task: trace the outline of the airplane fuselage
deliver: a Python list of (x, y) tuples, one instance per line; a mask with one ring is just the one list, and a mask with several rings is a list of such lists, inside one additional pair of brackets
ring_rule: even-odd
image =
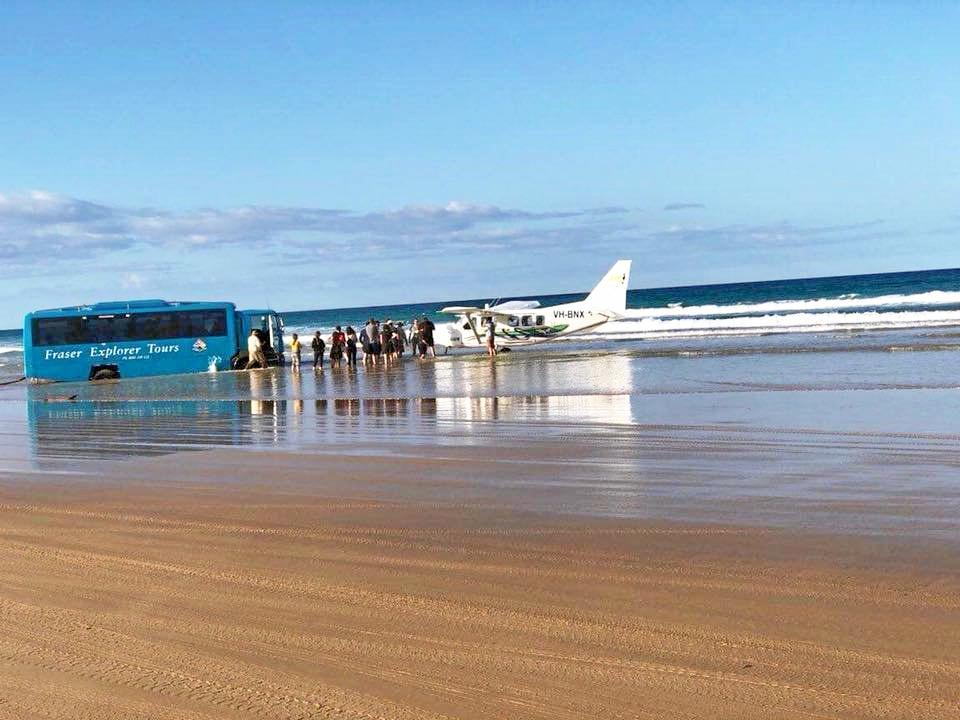
[[(601, 325), (610, 319), (609, 314), (586, 308), (576, 303), (554, 307), (526, 309), (504, 318), (495, 318), (495, 337), (497, 346), (527, 345), (562, 338)], [(480, 347), (486, 345), (486, 321), (476, 316), (459, 315), (456, 322), (449, 325), (451, 347)]]

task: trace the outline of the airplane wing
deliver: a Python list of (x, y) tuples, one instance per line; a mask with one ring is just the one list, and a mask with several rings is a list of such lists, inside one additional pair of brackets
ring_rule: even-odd
[(489, 308), (483, 308), (468, 306), (448, 306), (437, 311), (444, 314), (475, 316), (480, 317), (484, 319), (492, 317), (498, 319), (507, 319), (512, 316), (511, 313)]
[(455, 315), (473, 313), (482, 311), (482, 308), (471, 306), (449, 306), (443, 308), (438, 311), (438, 313)]

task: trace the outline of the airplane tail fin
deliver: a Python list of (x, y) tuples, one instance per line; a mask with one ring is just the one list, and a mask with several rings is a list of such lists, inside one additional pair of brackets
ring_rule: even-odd
[(618, 260), (595, 287), (583, 302), (591, 307), (621, 313), (626, 310), (626, 295), (632, 260)]

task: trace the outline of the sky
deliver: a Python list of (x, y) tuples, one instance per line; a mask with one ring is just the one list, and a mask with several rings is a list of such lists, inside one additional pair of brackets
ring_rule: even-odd
[(163, 2), (7, 2), (0, 15), (0, 327), (16, 327), (30, 309), (139, 297), (221, 300), (286, 310), (586, 291), (618, 257), (634, 259), (631, 288), (960, 266), (960, 3), (908, 2), (589, 2)]

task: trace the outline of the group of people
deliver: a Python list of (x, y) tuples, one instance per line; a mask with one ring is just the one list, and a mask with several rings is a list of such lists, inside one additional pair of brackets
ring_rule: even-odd
[[(436, 356), (434, 337), (435, 324), (426, 316), (411, 321), (409, 328), (402, 321), (394, 322), (390, 320), (380, 321), (372, 318), (363, 326), (358, 334), (352, 326), (344, 328), (337, 324), (329, 339), (329, 359), (331, 367), (340, 367), (345, 360), (348, 367), (356, 367), (358, 360), (358, 347), (362, 352), (364, 365), (372, 365), (381, 361), (388, 362), (402, 358), (408, 349), (417, 357)], [(322, 369), (328, 344), (317, 330), (311, 341), (314, 369)], [(302, 358), (302, 344), (297, 333), (293, 333), (291, 340), (291, 360), (294, 371), (299, 371)]]

